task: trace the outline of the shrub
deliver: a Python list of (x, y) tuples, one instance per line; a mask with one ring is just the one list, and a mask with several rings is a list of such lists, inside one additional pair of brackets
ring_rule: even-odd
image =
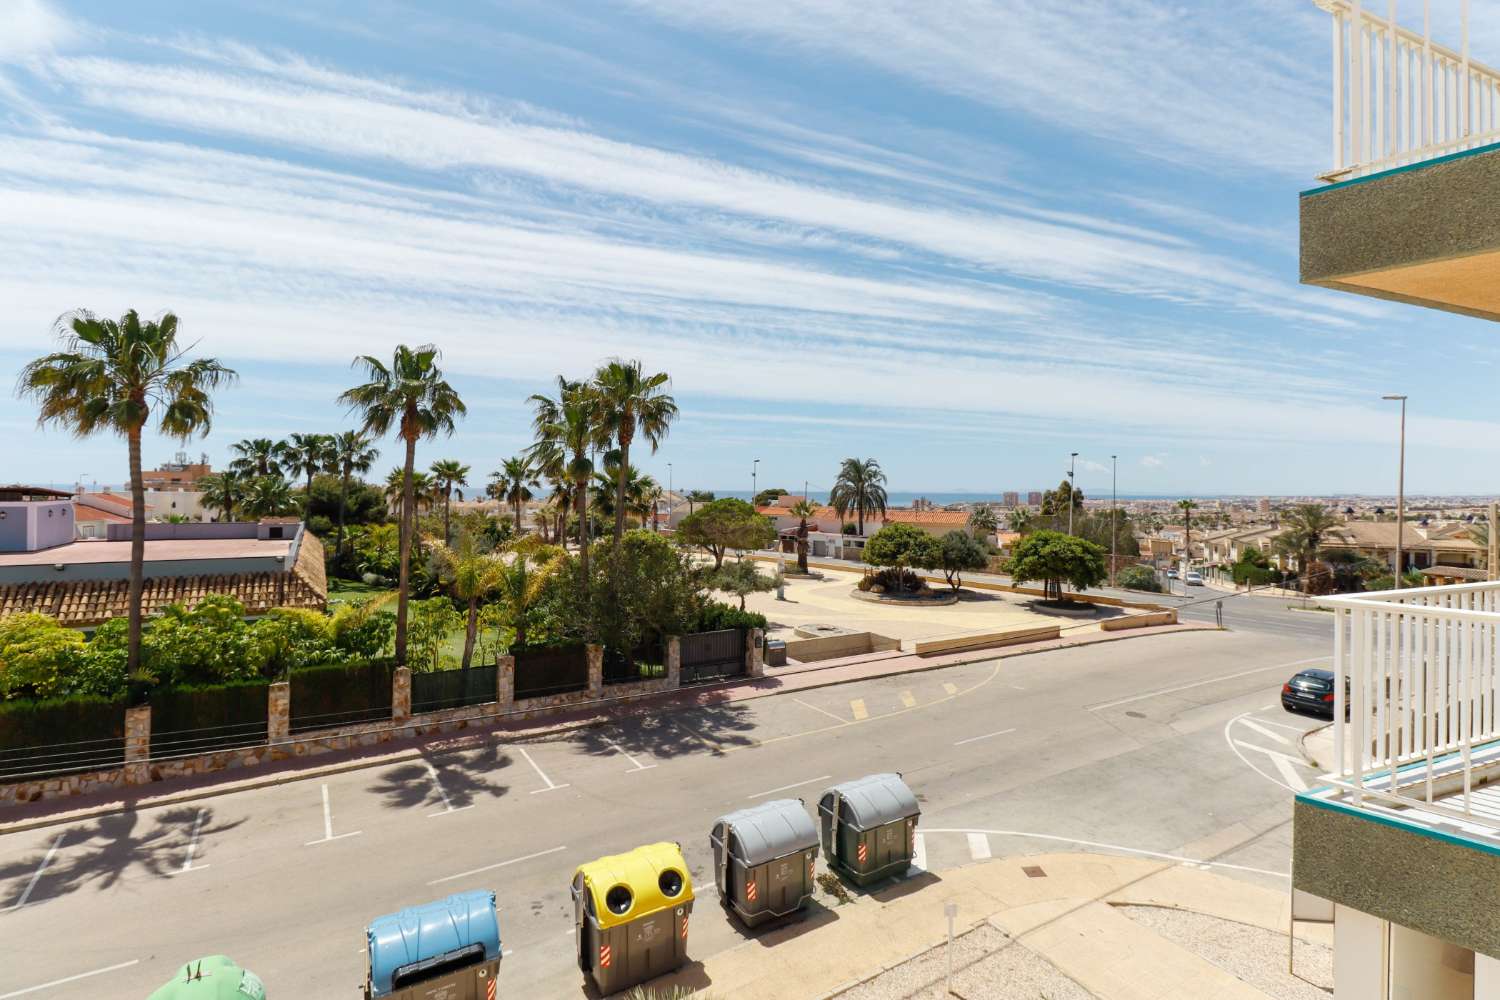
[(1117, 578), (1118, 585), (1122, 588), (1160, 593), (1163, 589), (1155, 573), (1151, 568), (1144, 566), (1129, 566), (1119, 572)]
[(768, 621), (765, 615), (756, 612), (744, 611), (722, 602), (708, 602), (700, 609), (695, 620), (690, 621), (685, 633), (707, 632), (733, 628), (758, 628), (763, 630), (768, 627)]
[(71, 676), (75, 662), (86, 641), (79, 632), (65, 627), (49, 616), (38, 613), (25, 613), (0, 618), (0, 693), (8, 698), (29, 697), (45, 698), (70, 693)]

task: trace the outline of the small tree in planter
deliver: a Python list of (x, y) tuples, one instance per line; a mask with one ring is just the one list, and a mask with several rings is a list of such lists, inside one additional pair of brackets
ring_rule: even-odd
[(1004, 568), (1017, 585), (1032, 581), (1044, 581), (1044, 598), (1060, 602), (1063, 598), (1063, 583), (1068, 582), (1076, 592), (1100, 584), (1107, 576), (1104, 549), (1092, 542), (1060, 532), (1044, 530), (1025, 536), (1016, 543), (1012, 556)]
[(809, 519), (814, 517), (816, 513), (816, 506), (804, 498), (789, 508), (789, 513), (799, 519), (799, 523), (797, 531), (797, 571), (801, 574), (808, 575), (808, 551)]
[(722, 566), (725, 553), (731, 549), (745, 551), (764, 548), (775, 539), (775, 528), (771, 520), (757, 513), (751, 505), (737, 498), (724, 498), (712, 501), (680, 521), (676, 535), (683, 544), (701, 546), (713, 556), (715, 571)]
[(939, 540), (918, 528), (900, 522), (887, 525), (870, 538), (864, 549), (864, 558), (867, 563), (884, 568), (877, 578), (888, 590), (917, 592), (923, 588), (922, 581), (909, 571), (913, 569), (933, 569), (942, 566), (942, 546)]
[(940, 541), (941, 568), (949, 585), (956, 594), (962, 586), (962, 572), (966, 570), (978, 570), (987, 567), (991, 549), (985, 543), (962, 530), (953, 530), (944, 535)]
[(736, 595), (739, 599), (739, 609), (744, 612), (746, 605), (746, 599), (749, 594), (774, 590), (777, 584), (775, 577), (760, 572), (754, 563), (742, 558), (726, 564), (709, 576), (709, 581), (715, 589)]

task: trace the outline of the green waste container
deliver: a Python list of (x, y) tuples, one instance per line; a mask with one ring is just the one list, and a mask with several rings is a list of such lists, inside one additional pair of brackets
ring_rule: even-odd
[(147, 1000), (266, 1000), (266, 991), (260, 979), (253, 973), (238, 966), (226, 956), (214, 954), (185, 964), (170, 981), (152, 993)]
[(713, 826), (710, 837), (714, 855), (715, 879), (722, 903), (750, 928), (795, 913), (803, 907), (813, 894), (819, 834), (801, 799), (784, 799), (771, 801), (721, 816)]
[(904, 874), (909, 867), (915, 850), (915, 837), (920, 808), (914, 795), (898, 773), (881, 773), (832, 786), (819, 799), (819, 809), (823, 847), (830, 866), (836, 868), (855, 885), (863, 887), (886, 878)]
[(579, 967), (592, 979), (601, 994), (607, 996), (672, 971), (686, 963), (689, 920), (694, 896), (688, 870), (677, 843), (656, 843), (581, 865), (575, 872), (571, 890), (574, 906)]

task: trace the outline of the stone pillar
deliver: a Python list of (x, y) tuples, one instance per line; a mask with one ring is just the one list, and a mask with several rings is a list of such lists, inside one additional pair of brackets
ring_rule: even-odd
[(124, 776), (127, 785), (144, 785), (150, 782), (149, 764), (150, 752), (151, 711), (149, 704), (126, 709), (124, 728)]
[(665, 658), (666, 674), (669, 687), (674, 688), (680, 687), (681, 662), (680, 637), (676, 636), (667, 636), (665, 640)]
[(588, 665), (588, 696), (592, 699), (603, 698), (603, 647), (596, 644), (588, 644), (586, 648)]
[(497, 688), (496, 693), (497, 713), (505, 713), (512, 711), (514, 707), (514, 680), (515, 660), (514, 656), (502, 655), (497, 658)]
[(746, 638), (746, 653), (747, 673), (750, 678), (760, 678), (765, 676), (763, 653), (763, 630), (757, 628), (747, 629)]
[(268, 688), (268, 742), (275, 744), (287, 741), (290, 735), (290, 682), (281, 681), (270, 684)]
[(409, 720), (412, 714), (411, 705), (411, 673), (409, 668), (405, 666), (399, 666), (393, 671), (392, 684), (392, 719), (397, 724), (402, 724)]

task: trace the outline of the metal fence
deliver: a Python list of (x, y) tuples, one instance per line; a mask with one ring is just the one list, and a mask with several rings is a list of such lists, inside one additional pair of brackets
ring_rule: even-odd
[(153, 691), (150, 698), (151, 712), (150, 752), (153, 758), (203, 753), (264, 744), (268, 736), (268, 681), (248, 683)]
[(123, 765), (125, 701), (75, 699), (49, 703), (6, 702), (0, 709), (0, 781), (11, 781), (40, 776), (54, 777), (64, 774), (116, 768)]
[(680, 638), (680, 655), (681, 683), (688, 684), (744, 674), (746, 670), (746, 630), (736, 628), (687, 635)]
[(411, 701), (413, 714), (494, 702), (497, 697), (497, 666), (490, 665), (453, 670), (413, 673), (411, 679)]
[(664, 648), (660, 642), (652, 642), (644, 645), (629, 653), (607, 648), (603, 652), (603, 681), (606, 685), (651, 680), (666, 676)]
[(513, 697), (517, 699), (533, 698), (586, 690), (588, 686), (588, 662), (586, 646), (581, 645), (570, 646), (544, 647), (521, 650), (513, 653), (515, 661)]
[(295, 733), (320, 728), (391, 719), (392, 710), (392, 664), (377, 662), (348, 667), (325, 667), (293, 672), (290, 677), (290, 732)]

